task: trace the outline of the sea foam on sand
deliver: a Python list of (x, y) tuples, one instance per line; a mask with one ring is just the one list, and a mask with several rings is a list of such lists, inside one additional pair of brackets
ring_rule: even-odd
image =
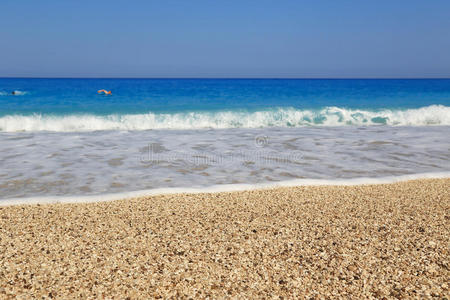
[(4, 199), (0, 200), (0, 206), (31, 204), (73, 203), (83, 203), (111, 201), (121, 199), (160, 195), (169, 194), (188, 194), (210, 193), (227, 192), (277, 188), (282, 187), (309, 186), (321, 186), (325, 185), (334, 186), (338, 185), (345, 186), (361, 185), (380, 184), (385, 184), (418, 179), (429, 179), (450, 178), (450, 172), (436, 172), (434, 173), (428, 173), (381, 177), (382, 178), (369, 178), (337, 179), (299, 179), (284, 181), (259, 184), (230, 184), (216, 185), (198, 188), (158, 188), (154, 189), (120, 193), (83, 196), (54, 196), (36, 197), (16, 198)]

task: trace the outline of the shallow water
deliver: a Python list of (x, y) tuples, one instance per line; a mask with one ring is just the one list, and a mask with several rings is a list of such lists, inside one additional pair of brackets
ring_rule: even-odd
[(384, 126), (355, 127), (351, 126), (333, 127), (281, 128), (247, 129), (116, 131), (81, 132), (71, 133), (45, 132), (0, 133), (0, 199), (43, 196), (80, 196), (116, 193), (163, 188), (203, 187), (227, 184), (259, 184), (297, 179), (346, 179), (366, 177), (377, 178), (421, 173), (450, 172), (450, 126), (398, 127)]

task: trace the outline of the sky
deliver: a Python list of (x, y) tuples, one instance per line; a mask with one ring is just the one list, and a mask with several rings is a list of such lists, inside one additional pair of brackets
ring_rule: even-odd
[(54, 0), (0, 0), (0, 77), (189, 77), (314, 78), (405, 78), (450, 77), (450, 1), (446, 0), (380, 0), (376, 1), (322, 0), (252, 0), (203, 1), (147, 0), (101, 0), (58, 1)]

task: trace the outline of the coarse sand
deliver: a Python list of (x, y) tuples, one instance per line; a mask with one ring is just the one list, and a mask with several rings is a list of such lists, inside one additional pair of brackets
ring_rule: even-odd
[(0, 207), (0, 298), (135, 298), (325, 298), (413, 298), (449, 297), (450, 179), (430, 179), (378, 185), (301, 187), (206, 194), (178, 194), (146, 197), (106, 202), (71, 204), (22, 205)]

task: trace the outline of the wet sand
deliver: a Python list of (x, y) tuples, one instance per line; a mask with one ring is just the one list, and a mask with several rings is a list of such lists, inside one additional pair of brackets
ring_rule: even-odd
[(302, 187), (227, 193), (166, 195), (98, 203), (31, 205), (0, 207), (0, 298), (24, 297), (77, 298), (146, 298), (150, 297), (221, 298), (233, 297), (256, 298), (351, 297), (356, 298), (449, 297), (450, 179), (431, 179), (381, 185)]

